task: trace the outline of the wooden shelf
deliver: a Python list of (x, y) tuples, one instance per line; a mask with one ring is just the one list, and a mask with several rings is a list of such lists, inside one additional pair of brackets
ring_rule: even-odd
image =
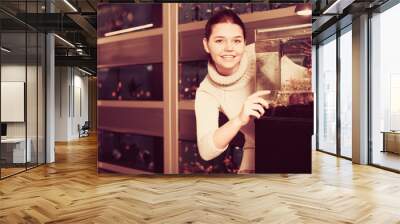
[(181, 24), (178, 25), (178, 29), (179, 33), (190, 32), (194, 32), (199, 30), (203, 30), (203, 32), (207, 21), (205, 20), (203, 21), (198, 21), (192, 22)]
[(157, 174), (152, 172), (142, 170), (125, 167), (109, 163), (103, 162), (98, 161), (98, 168), (104, 169), (115, 172), (125, 174)]
[(121, 42), (122, 41), (129, 41), (137, 39), (141, 39), (150, 37), (155, 36), (161, 36), (163, 32), (163, 28), (154, 28), (150, 29), (141, 31), (135, 31), (118, 35), (108, 37), (104, 37), (98, 38), (97, 43), (100, 46), (107, 44), (117, 44)]
[(195, 101), (193, 100), (180, 100), (179, 103), (179, 110), (193, 110), (194, 112), (195, 108), (195, 104), (194, 106)]
[(139, 100), (133, 101), (135, 100), (130, 101), (124, 100), (126, 101), (110, 100), (98, 100), (97, 103), (99, 107), (108, 107), (137, 108), (144, 108), (159, 109), (163, 109), (164, 103), (161, 101), (137, 101)]
[(98, 125), (98, 129), (118, 132), (142, 134), (144, 135), (164, 137), (163, 128), (163, 122), (164, 110), (162, 101), (127, 101), (99, 100), (98, 103), (98, 114), (99, 120)]
[(129, 133), (133, 134), (142, 135), (153, 137), (163, 137), (163, 133), (161, 133), (157, 130), (152, 129), (144, 126), (140, 126), (122, 127), (116, 127), (118, 128), (111, 126), (99, 125), (99, 129), (112, 132), (125, 133)]
[(155, 28), (149, 30), (133, 32), (110, 37), (98, 38), (98, 68), (123, 66), (126, 65), (139, 64), (162, 63), (162, 50), (163, 28)]

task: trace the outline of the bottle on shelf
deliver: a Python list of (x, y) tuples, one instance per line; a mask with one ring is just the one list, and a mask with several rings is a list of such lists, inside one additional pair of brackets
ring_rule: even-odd
[(99, 132), (99, 161), (128, 168), (137, 169), (157, 173), (163, 173), (163, 139), (160, 137), (140, 135), (132, 133), (124, 133), (101, 130)]
[(235, 13), (240, 14), (252, 13), (252, 3), (232, 3), (231, 8)]
[(190, 22), (208, 20), (212, 15), (221, 10), (226, 9), (230, 9), (239, 14), (245, 14), (255, 12), (264, 11), (281, 8), (293, 6), (293, 3), (179, 3), (179, 24), (189, 23)]
[(135, 65), (123, 66), (116, 68), (102, 69), (99, 73), (99, 99), (104, 100), (136, 100), (157, 101), (161, 101), (163, 97), (162, 74), (162, 66), (161, 62), (156, 64)]
[(237, 173), (240, 166), (243, 150), (240, 146), (230, 144), (227, 149), (220, 155), (212, 160), (208, 161), (204, 160), (200, 157), (196, 142), (195, 141), (179, 140), (179, 173), (183, 174), (198, 173)]
[(266, 11), (272, 9), (272, 6), (270, 5), (274, 5), (278, 3), (269, 4), (271, 3), (252, 3), (252, 12)]
[(219, 11), (222, 10), (227, 9), (231, 9), (232, 4), (230, 3), (213, 3), (212, 6), (213, 14), (214, 14)]
[[(179, 144), (179, 172), (182, 173), (237, 173), (239, 169), (242, 160), (244, 140), (244, 136), (240, 131), (232, 140), (229, 145), (227, 149), (221, 154), (217, 157), (209, 161), (205, 161), (200, 157), (199, 150), (195, 139), (180, 139)], [(219, 126), (221, 126), (227, 122), (228, 118), (221, 112), (219, 115)]]
[(118, 90), (119, 81), (118, 76), (118, 71), (114, 69), (110, 69), (106, 68), (107, 69), (99, 69), (98, 74), (98, 99), (103, 100), (117, 100), (119, 95)]
[(180, 69), (179, 90), (180, 98), (182, 100), (191, 100), (195, 99), (195, 95), (196, 91), (200, 84), (207, 74), (207, 61), (194, 61), (190, 62), (182, 62), (179, 67)]

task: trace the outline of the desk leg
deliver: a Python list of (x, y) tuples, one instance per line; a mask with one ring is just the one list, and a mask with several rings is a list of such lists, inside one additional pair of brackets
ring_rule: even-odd
[(385, 133), (381, 133), (383, 134), (383, 148), (381, 152), (386, 152), (386, 149), (385, 151), (386, 147), (386, 134)]

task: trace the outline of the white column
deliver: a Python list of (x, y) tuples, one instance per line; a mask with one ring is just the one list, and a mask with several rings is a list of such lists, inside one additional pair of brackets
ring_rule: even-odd
[(55, 46), (54, 39), (54, 35), (50, 33), (46, 37), (46, 62), (47, 60), (46, 74), (46, 105), (47, 103), (46, 110), (46, 163), (50, 163), (55, 162), (55, 148), (54, 144), (55, 126), (55, 68), (55, 55), (54, 51)]
[(367, 38), (368, 32), (368, 15), (363, 15), (353, 20), (352, 28), (353, 32), (352, 37), (352, 50), (353, 54), (352, 59), (353, 64), (352, 68), (353, 72), (352, 87), (352, 93), (353, 97), (352, 106), (352, 159), (354, 163), (361, 164), (368, 164), (368, 60), (367, 62), (368, 54), (368, 42)]
[[(54, 34), (50, 33), (46, 35), (46, 97), (46, 163), (51, 163), (55, 162), (55, 147), (54, 143), (55, 129), (55, 45)], [(46, 1), (46, 12), (54, 12), (54, 5), (50, 1)]]

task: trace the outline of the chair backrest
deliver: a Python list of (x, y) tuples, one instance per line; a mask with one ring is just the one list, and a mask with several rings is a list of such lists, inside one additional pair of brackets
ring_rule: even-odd
[(85, 121), (84, 126), (83, 124), (82, 128), (86, 128), (89, 129), (90, 128), (89, 121)]

